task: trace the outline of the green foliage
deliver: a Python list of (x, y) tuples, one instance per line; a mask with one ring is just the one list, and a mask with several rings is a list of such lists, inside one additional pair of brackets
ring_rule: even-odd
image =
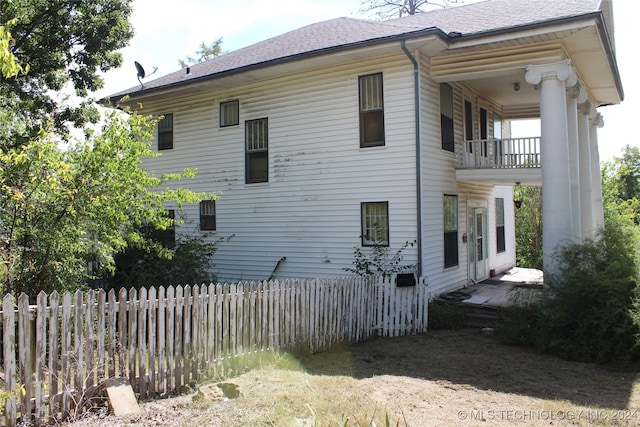
[(177, 285), (190, 285), (215, 283), (218, 278), (210, 271), (214, 266), (213, 257), (217, 250), (220, 243), (227, 241), (231, 238), (220, 238), (214, 241), (210, 241), (204, 236), (186, 236), (175, 242), (175, 247), (167, 253), (146, 250), (136, 246), (130, 246), (123, 252), (117, 255), (115, 259), (115, 274), (109, 280), (110, 288), (135, 288)]
[(181, 59), (179, 60), (179, 64), (182, 68), (186, 68), (188, 66), (203, 62), (210, 59), (214, 58), (223, 54), (222, 49), (222, 38), (218, 38), (209, 45), (208, 45), (203, 42), (200, 45), (199, 50), (196, 51), (196, 56), (194, 57), (189, 56), (183, 60)]
[(539, 306), (530, 310), (525, 309), (507, 314), (504, 319), (502, 335), (507, 341), (535, 346), (545, 351), (573, 360), (628, 366), (640, 360), (640, 298), (637, 238), (632, 230), (609, 218), (604, 231), (595, 239), (563, 248), (557, 255), (560, 268), (558, 275), (545, 277), (545, 297)]
[(360, 276), (379, 275), (386, 277), (390, 277), (397, 273), (410, 272), (415, 268), (415, 264), (411, 265), (401, 265), (403, 258), (402, 252), (409, 247), (413, 247), (416, 241), (407, 242), (393, 254), (390, 253), (390, 248), (384, 243), (380, 239), (376, 239), (370, 248), (366, 249), (358, 247), (354, 247), (354, 254), (353, 267), (347, 267), (342, 269), (346, 271)]
[(542, 191), (540, 187), (518, 186), (514, 186), (514, 200), (522, 203), (521, 206), (515, 209), (516, 260), (516, 264), (521, 267), (528, 268), (542, 269)]
[(603, 163), (602, 172), (602, 185), (604, 206), (607, 216), (618, 216), (620, 220), (630, 222), (640, 226), (640, 149), (637, 147), (626, 146), (621, 157), (617, 157), (610, 161)]
[[(156, 155), (150, 148), (154, 121), (135, 114), (126, 115), (113, 112), (105, 120), (105, 124), (100, 132), (87, 132), (87, 137), (64, 150), (59, 147), (57, 136), (44, 131), (24, 144), (13, 144), (12, 134), (0, 134), (0, 198), (0, 282), (3, 292), (25, 292), (32, 296), (41, 291), (64, 290), (76, 288), (84, 283), (87, 277), (87, 261), (95, 261), (111, 272), (114, 267), (114, 255), (122, 251), (131, 243), (149, 250), (163, 250), (158, 244), (146, 238), (139, 228), (144, 224), (151, 224), (154, 228), (165, 229), (173, 222), (165, 216), (164, 202), (179, 204), (199, 201), (204, 195), (181, 189), (170, 189), (165, 185), (177, 180), (193, 176), (196, 171), (188, 170), (181, 174), (159, 177), (151, 175), (141, 167), (142, 158)], [(17, 131), (21, 129), (21, 120), (7, 110), (0, 110), (0, 124), (10, 126)]]
[(98, 121), (97, 110), (87, 102), (74, 106), (60, 101), (59, 92), (66, 88), (75, 89), (75, 94), (82, 97), (102, 87), (103, 83), (100, 73), (121, 65), (122, 57), (118, 50), (126, 46), (133, 35), (133, 30), (128, 20), (132, 11), (131, 0), (58, 0), (52, 1), (30, 0), (0, 1), (0, 17), (18, 18), (11, 30), (12, 39), (9, 47), (17, 62), (29, 65), (31, 72), (0, 81), (0, 106), (7, 108), (14, 108), (27, 118), (31, 137), (51, 119), (63, 136), (66, 122), (70, 122), (80, 127), (85, 123)]
[(4, 25), (0, 25), (0, 70), (3, 77), (8, 79), (16, 76), (21, 73), (27, 73), (29, 69), (29, 66), (22, 67), (18, 62), (11, 50), (14, 41), (9, 29), (17, 23), (17, 19), (12, 19)]
[(463, 307), (457, 305), (435, 301), (431, 301), (428, 306), (428, 327), (432, 330), (452, 330), (461, 329), (467, 326), (467, 319)]

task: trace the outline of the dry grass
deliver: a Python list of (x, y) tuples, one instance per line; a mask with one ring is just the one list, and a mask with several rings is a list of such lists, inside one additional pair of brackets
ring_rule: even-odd
[(637, 373), (611, 371), (594, 365), (569, 362), (523, 349), (500, 344), (495, 337), (481, 335), (474, 329), (452, 332), (435, 332), (415, 337), (379, 339), (355, 346), (344, 346), (328, 352), (301, 358), (285, 355), (266, 355), (246, 359), (224, 374), (225, 381), (237, 385), (242, 395), (235, 399), (199, 400), (190, 395), (144, 403), (142, 414), (126, 418), (96, 415), (75, 423), (73, 427), (142, 425), (149, 426), (385, 426), (388, 419), (391, 426), (591, 425), (639, 425), (640, 418), (640, 383)]

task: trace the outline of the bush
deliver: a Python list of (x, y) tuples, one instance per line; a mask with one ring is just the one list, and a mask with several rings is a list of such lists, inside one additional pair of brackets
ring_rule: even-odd
[(434, 330), (452, 330), (464, 328), (467, 324), (467, 319), (465, 315), (463, 307), (457, 305), (434, 301), (430, 301), (428, 308), (428, 328)]
[(557, 275), (545, 277), (545, 295), (538, 308), (517, 310), (505, 313), (499, 327), (499, 333), (505, 341), (520, 344), (533, 345), (547, 352), (572, 360), (622, 366), (629, 366), (640, 361), (640, 294), (636, 243), (632, 232), (617, 223), (610, 223), (595, 239), (564, 248), (557, 255), (560, 267)]

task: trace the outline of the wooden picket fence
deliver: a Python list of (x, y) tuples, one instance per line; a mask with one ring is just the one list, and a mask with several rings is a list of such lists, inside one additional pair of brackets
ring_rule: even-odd
[(4, 375), (4, 421), (6, 426), (16, 425), (17, 421), (39, 425), (62, 420), (78, 414), (105, 378), (123, 377), (128, 379), (141, 399), (179, 392), (183, 387), (194, 383), (209, 369), (235, 357), (265, 351), (320, 352), (339, 342), (357, 343), (378, 336), (397, 336), (426, 332), (428, 299), (425, 281), (419, 280), (416, 286), (397, 287), (394, 279), (338, 278), (293, 280), (143, 289), (106, 293), (102, 290), (37, 296), (37, 305), (29, 305), (29, 298), (23, 294), (16, 301), (10, 294), (4, 298), (2, 309), (2, 371)]

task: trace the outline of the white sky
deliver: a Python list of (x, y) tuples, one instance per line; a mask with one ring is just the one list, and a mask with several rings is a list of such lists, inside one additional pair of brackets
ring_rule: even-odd
[[(223, 51), (231, 51), (312, 23), (343, 16), (361, 17), (362, 0), (248, 0), (233, 2), (226, 0), (192, 0), (178, 4), (174, 0), (134, 0), (132, 22), (135, 30), (135, 34), (128, 47), (122, 50), (124, 62), (122, 68), (109, 71), (105, 76), (105, 87), (95, 95), (101, 97), (138, 85), (134, 61), (141, 62), (148, 74), (157, 66), (158, 72), (151, 79), (179, 70), (178, 60), (193, 55), (202, 42), (209, 43), (223, 37)], [(620, 155), (625, 145), (640, 146), (640, 140), (634, 139), (633, 122), (640, 119), (634, 115), (640, 112), (640, 82), (631, 73), (637, 62), (635, 55), (637, 49), (635, 27), (638, 23), (640, 4), (637, 0), (614, 0), (615, 35), (618, 65), (626, 98), (621, 105), (600, 108), (599, 112), (603, 115), (605, 126), (599, 130), (600, 159), (604, 161)], [(527, 132), (530, 136), (539, 135), (538, 125), (534, 124), (517, 132)], [(465, 0), (466, 5), (478, 0)]]

